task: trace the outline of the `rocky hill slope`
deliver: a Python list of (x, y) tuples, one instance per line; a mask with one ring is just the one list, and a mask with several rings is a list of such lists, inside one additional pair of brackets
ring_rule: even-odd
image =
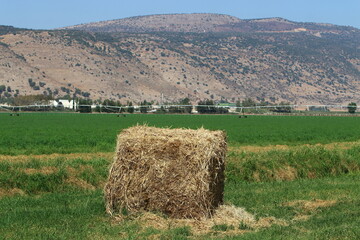
[(133, 17), (107, 21), (76, 25), (63, 28), (64, 29), (83, 30), (91, 32), (130, 32), (135, 33), (172, 32), (195, 33), (204, 33), (208, 32), (217, 33), (236, 33), (240, 32), (244, 33), (275, 32), (300, 32), (304, 31), (316, 33), (347, 33), (356, 31), (356, 29), (349, 27), (338, 26), (330, 24), (306, 23), (300, 23), (291, 21), (281, 18), (268, 18), (243, 20), (229, 15), (219, 14), (197, 13), (199, 14), (174, 14), (152, 15)]
[(165, 101), (175, 101), (181, 98), (188, 97), (195, 102), (201, 99), (227, 100), (232, 101), (248, 97), (271, 102), (288, 101), (299, 104), (330, 103), (346, 103), (360, 100), (360, 61), (359, 50), (360, 30), (355, 28), (311, 23), (297, 23), (278, 18), (251, 20), (241, 20), (231, 16), (214, 14), (177, 14), (139, 17), (75, 26), (71, 29), (38, 31), (0, 27), (0, 85), (6, 86), (4, 91), (0, 87), (1, 97), (30, 94), (51, 94), (56, 97), (63, 95), (89, 97), (95, 100), (109, 98), (123, 102), (130, 101), (160, 101), (162, 95)]

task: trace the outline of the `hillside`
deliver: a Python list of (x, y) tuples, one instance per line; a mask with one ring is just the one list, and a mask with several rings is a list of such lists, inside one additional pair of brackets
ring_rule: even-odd
[(351, 27), (346, 27), (329, 24), (305, 23), (299, 23), (280, 18), (268, 18), (243, 20), (232, 16), (221, 14), (197, 13), (195, 14), (173, 14), (151, 15), (126, 18), (114, 20), (91, 23), (76, 25), (63, 28), (63, 29), (82, 30), (92, 32), (129, 32), (134, 33), (173, 32), (196, 33), (204, 33), (208, 32), (217, 33), (232, 33), (241, 32), (245, 33), (266, 32), (300, 32), (304, 31), (316, 33), (347, 33), (357, 30)]
[(163, 15), (153, 15), (133, 17), (115, 20), (105, 21), (67, 27), (63, 29), (85, 30), (95, 32), (131, 32), (135, 33), (142, 32), (156, 32), (160, 31), (169, 32), (213, 32), (216, 27), (221, 25), (234, 24), (242, 21), (236, 17), (220, 14), (165, 14)]
[[(360, 64), (359, 47), (360, 31), (356, 28), (310, 23), (297, 23), (278, 18), (251, 20), (241, 20), (227, 15), (201, 14), (179, 14), (177, 15), (156, 15), (75, 26), (74, 29), (81, 29), (86, 31), (65, 29), (61, 30), (35, 31), (8, 27), (4, 26), (0, 27), (0, 85), (5, 85), (6, 89), (1, 96), (9, 96), (31, 94), (52, 94), (56, 97), (68, 94), (97, 99), (111, 98), (122, 102), (152, 100), (160, 102), (162, 94), (165, 101), (174, 101), (188, 96), (193, 102), (204, 98), (233, 101), (250, 97), (254, 99), (272, 102), (287, 101), (300, 104), (327, 103), (346, 103), (359, 100), (360, 82)], [(165, 32), (166, 26), (176, 26)]]

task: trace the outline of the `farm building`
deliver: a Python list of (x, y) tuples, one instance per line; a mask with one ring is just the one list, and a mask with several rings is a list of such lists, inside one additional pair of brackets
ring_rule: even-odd
[(53, 105), (55, 107), (62, 107), (72, 109), (76, 108), (74, 109), (76, 109), (78, 105), (76, 101), (74, 103), (74, 100), (58, 99), (60, 100), (52, 100), (50, 101), (50, 105)]

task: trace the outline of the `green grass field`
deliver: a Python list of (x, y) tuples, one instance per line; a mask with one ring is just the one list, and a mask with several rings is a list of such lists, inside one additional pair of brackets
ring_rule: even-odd
[[(360, 187), (360, 118), (352, 117), (292, 117), (252, 116), (242, 119), (229, 115), (206, 116), (194, 115), (128, 115), (122, 118), (116, 115), (84, 114), (28, 114), (24, 113), (17, 117), (0, 113), (0, 239), (266, 239), (360, 239)], [(224, 199), (226, 204), (244, 208), (258, 219), (276, 219), (266, 227), (251, 228), (241, 224), (233, 226), (215, 225), (210, 232), (198, 235), (193, 232), (192, 228), (170, 226), (161, 229), (144, 224), (136, 216), (128, 215), (123, 221), (119, 221), (105, 214), (105, 209), (102, 190), (112, 159), (116, 136), (122, 128), (144, 123), (152, 126), (197, 128), (203, 126), (209, 129), (221, 129), (227, 132), (229, 142)], [(233, 233), (233, 229), (241, 232)]]
[(218, 129), (227, 131), (229, 145), (233, 146), (252, 145), (274, 145), (278, 144), (291, 145), (324, 143), (354, 141), (358, 140), (360, 135), (360, 117), (316, 117), (286, 116), (251, 116), (241, 120), (237, 116), (225, 115), (127, 115), (120, 118), (113, 114), (70, 114), (48, 113), (39, 114), (25, 113), (17, 117), (11, 117), (7, 114), (0, 114), (0, 130), (1, 134), (0, 145), (0, 154), (12, 155), (27, 154), (40, 154), (86, 152), (107, 152), (114, 151), (116, 136), (122, 129), (139, 124), (147, 124), (151, 126), (175, 128), (179, 127), (196, 129), (202, 127), (213, 130)]

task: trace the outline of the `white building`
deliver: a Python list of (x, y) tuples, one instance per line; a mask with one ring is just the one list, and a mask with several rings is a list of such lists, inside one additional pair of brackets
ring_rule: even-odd
[(60, 99), (58, 100), (52, 100), (50, 101), (50, 105), (53, 105), (55, 107), (62, 107), (72, 109), (77, 108), (77, 102), (73, 100)]

